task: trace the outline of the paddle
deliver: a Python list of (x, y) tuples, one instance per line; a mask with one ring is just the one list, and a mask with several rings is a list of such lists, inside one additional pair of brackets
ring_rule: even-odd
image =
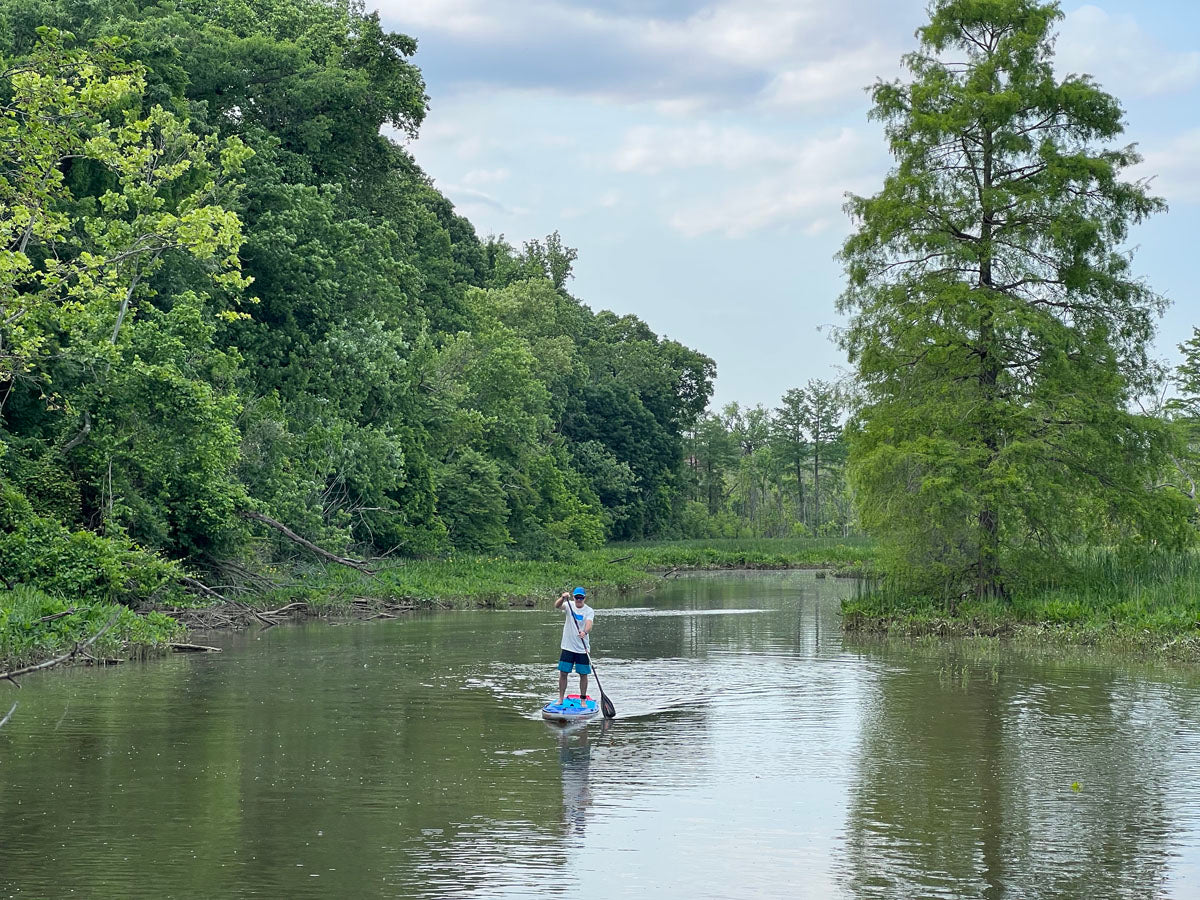
[(601, 697), (601, 708), (604, 718), (613, 719), (616, 715), (615, 707), (611, 700), (604, 692), (594, 662), (591, 656), (587, 639), (580, 628), (572, 607), (574, 601), (573, 597), (565, 601), (564, 605), (571, 620), (574, 624), (581, 640), (588, 653), (589, 662)]

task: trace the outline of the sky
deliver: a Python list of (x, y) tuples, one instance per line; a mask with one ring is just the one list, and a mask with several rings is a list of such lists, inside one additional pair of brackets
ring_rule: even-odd
[[(430, 100), (429, 115), (409, 150), (480, 235), (503, 234), (513, 245), (557, 231), (579, 253), (569, 290), (592, 308), (638, 315), (657, 332), (706, 354), (718, 363), (713, 408), (732, 402), (776, 406), (784, 392), (813, 378), (834, 379), (849, 373), (833, 337), (844, 320), (834, 309), (845, 278), (835, 254), (852, 226), (841, 210), (847, 193), (875, 194), (891, 164), (880, 124), (868, 120), (867, 86), (900, 75), (900, 57), (917, 46), (913, 31), (927, 19), (924, 2), (900, 0), (372, 0), (387, 27), (415, 37)], [(1064, 2), (1055, 58), (1059, 73), (1088, 73), (1123, 103), (1127, 138), (1145, 157), (1131, 177), (1147, 177), (1170, 210), (1134, 229), (1135, 273), (1173, 303), (1160, 324), (1154, 355), (1172, 366), (1181, 359), (1177, 347), (1200, 322), (1193, 258), (1200, 252), (1200, 4), (1178, 0), (1100, 0), (1085, 4)]]

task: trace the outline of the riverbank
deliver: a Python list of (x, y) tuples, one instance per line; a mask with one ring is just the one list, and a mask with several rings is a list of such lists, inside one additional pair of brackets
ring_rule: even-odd
[(394, 617), (421, 608), (488, 607), (549, 603), (560, 591), (580, 584), (600, 593), (645, 587), (693, 570), (817, 568), (842, 577), (868, 573), (876, 558), (875, 544), (864, 538), (791, 538), (785, 539), (741, 539), (615, 544), (559, 560), (531, 560), (506, 557), (455, 556), (439, 559), (382, 561), (371, 574), (335, 565), (262, 576), (234, 591), (225, 589), (225, 600), (194, 595), (136, 613), (118, 605), (57, 597), (18, 585), (14, 590), (0, 591), (0, 673), (59, 655), (92, 638), (115, 614), (118, 618), (81, 659), (112, 660), (143, 657), (170, 652), (172, 644), (186, 641), (190, 629), (270, 625), (290, 619), (315, 617), (344, 620)]
[(1200, 553), (1193, 551), (1123, 554), (1101, 548), (1075, 553), (1052, 579), (1007, 601), (962, 599), (949, 614), (945, 602), (884, 589), (844, 601), (841, 609), (846, 632), (867, 635), (910, 638), (923, 636), (1000, 639), (1014, 644), (1072, 647), (1093, 647), (1124, 653), (1200, 662)]

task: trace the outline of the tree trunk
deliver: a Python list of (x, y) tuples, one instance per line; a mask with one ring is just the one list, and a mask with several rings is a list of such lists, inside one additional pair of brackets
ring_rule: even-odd
[(803, 478), (803, 463), (798, 453), (796, 460), (796, 474), (798, 489), (798, 513), (802, 524), (806, 524), (805, 505)]
[[(981, 398), (981, 439), (987, 451), (983, 468), (990, 467), (996, 458), (1000, 443), (996, 428), (998, 395), (999, 361), (993, 350), (996, 338), (991, 304), (993, 283), (991, 238), (994, 219), (990, 194), (993, 177), (993, 156), (992, 133), (985, 129), (982, 138), (983, 151), (981, 204), (982, 212), (980, 235), (980, 285), (984, 294), (984, 306), (980, 321), (979, 344), (980, 369), (978, 378)], [(980, 598), (1003, 595), (999, 569), (999, 516), (989, 489), (985, 489), (978, 517), (979, 539), (976, 592)]]
[(820, 464), (820, 449), (821, 435), (819, 426), (814, 432), (814, 533), (818, 533), (821, 523), (820, 484), (819, 474)]

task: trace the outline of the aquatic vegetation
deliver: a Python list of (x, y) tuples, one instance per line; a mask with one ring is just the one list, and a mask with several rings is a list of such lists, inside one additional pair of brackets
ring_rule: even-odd
[(943, 597), (907, 593), (888, 582), (842, 603), (845, 626), (851, 631), (913, 635), (924, 634), (1018, 637), (1048, 643), (1097, 644), (1200, 658), (1200, 552), (1194, 550), (1174, 551), (1151, 548), (1132, 550), (1093, 547), (1074, 550), (1059, 570), (1025, 586), (1006, 598), (978, 599), (967, 595), (947, 604)]
[(164, 651), (170, 642), (181, 640), (187, 630), (174, 619), (158, 611), (139, 614), (121, 605), (106, 602), (72, 603), (34, 588), (19, 585), (10, 591), (0, 591), (0, 668), (6, 669), (57, 655), (94, 635), (116, 616), (112, 625), (89, 649), (90, 655), (98, 659), (140, 658)]

